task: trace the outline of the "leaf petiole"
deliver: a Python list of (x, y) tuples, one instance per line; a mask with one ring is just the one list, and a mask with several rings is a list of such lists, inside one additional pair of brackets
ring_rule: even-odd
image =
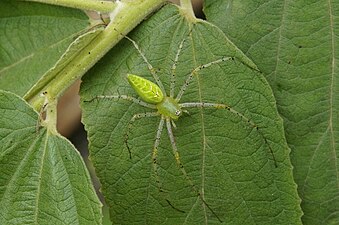
[(58, 133), (57, 128), (57, 99), (51, 96), (48, 92), (45, 92), (42, 94), (45, 99), (45, 101), (44, 105), (46, 108), (46, 117), (44, 121), (42, 121), (42, 125), (46, 127), (48, 131), (49, 132), (55, 135), (59, 134)]
[(191, 22), (195, 22), (197, 20), (195, 16), (191, 1), (192, 0), (180, 0), (180, 4), (183, 14), (184, 12), (185, 17), (189, 19)]

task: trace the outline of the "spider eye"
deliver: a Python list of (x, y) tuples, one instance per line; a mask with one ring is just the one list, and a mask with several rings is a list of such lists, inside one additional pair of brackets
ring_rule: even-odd
[(175, 113), (176, 116), (180, 116), (181, 114), (181, 110), (176, 110)]

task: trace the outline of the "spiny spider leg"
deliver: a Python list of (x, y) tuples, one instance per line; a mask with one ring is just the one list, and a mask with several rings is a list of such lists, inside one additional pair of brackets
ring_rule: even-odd
[(165, 89), (159, 77), (156, 73), (156, 69), (150, 64), (145, 55), (142, 51), (141, 49), (136, 42), (127, 36), (124, 37), (129, 40), (134, 46), (138, 52), (141, 56), (145, 63), (147, 64), (148, 68), (154, 79), (164, 94), (165, 92), (166, 94)]
[(170, 90), (170, 97), (174, 98), (175, 85), (176, 81), (176, 73), (175, 75), (176, 69), (176, 65), (177, 65), (180, 53), (183, 47), (184, 41), (185, 43), (185, 38), (180, 42), (174, 61), (171, 69), (171, 73)]
[(232, 60), (235, 58), (231, 57), (223, 57), (221, 58), (199, 66), (193, 69), (192, 72), (189, 73), (185, 82), (182, 86), (176, 98), (176, 101), (179, 102), (182, 96), (186, 90), (192, 79), (197, 72), (205, 68), (207, 68), (213, 65), (230, 60)]
[(265, 143), (268, 147), (273, 159), (275, 167), (277, 167), (277, 163), (274, 155), (273, 150), (268, 142), (268, 141), (257, 125), (251, 120), (241, 113), (237, 111), (229, 106), (225, 104), (212, 103), (198, 102), (189, 102), (187, 103), (182, 103), (178, 105), (183, 108), (208, 108), (225, 109), (239, 116), (240, 117), (254, 128), (260, 135), (263, 139)]
[(166, 118), (166, 125), (168, 133), (172, 147), (172, 150), (177, 164), (181, 172), (184, 176), (191, 186), (194, 192), (196, 192), (197, 195), (203, 203), (222, 224), (222, 221), (214, 211), (205, 200), (201, 193), (195, 185), (191, 179), (188, 175), (180, 159), (180, 157), (176, 144), (173, 132), (171, 126), (170, 118)]
[(152, 109), (156, 109), (156, 107), (155, 105), (144, 102), (139, 99), (135, 98), (131, 96), (125, 95), (110, 95), (108, 96), (100, 95), (95, 97), (90, 100), (84, 102), (90, 102), (96, 99), (109, 99), (118, 100), (122, 99), (125, 100), (130, 101), (139, 105)]
[(163, 129), (164, 121), (164, 120), (163, 116), (162, 116), (159, 123), (154, 144), (152, 155), (153, 168), (156, 175), (156, 180), (158, 187), (161, 193), (162, 191), (163, 193), (163, 189), (161, 184), (160, 181), (158, 173), (158, 166), (157, 159), (158, 151), (158, 147), (160, 143), (161, 134)]
[[(160, 193), (165, 193), (165, 192), (160, 181), (160, 177), (158, 171), (158, 164), (157, 159), (158, 153), (158, 149), (160, 142), (161, 136), (163, 129), (165, 119), (164, 116), (162, 116), (159, 123), (157, 131), (152, 154), (153, 169), (155, 173), (156, 178), (156, 182)], [(165, 197), (166, 202), (174, 209), (180, 212), (185, 213), (184, 211), (177, 208), (167, 199)]]
[(130, 132), (130, 130), (132, 127), (133, 122), (139, 119), (148, 117), (152, 117), (159, 116), (159, 113), (157, 112), (148, 112), (144, 113), (140, 113), (134, 114), (132, 118), (130, 120), (128, 124), (126, 133), (125, 134), (125, 141), (124, 141), (129, 153), (130, 159), (132, 158), (130, 148), (128, 144), (128, 140)]

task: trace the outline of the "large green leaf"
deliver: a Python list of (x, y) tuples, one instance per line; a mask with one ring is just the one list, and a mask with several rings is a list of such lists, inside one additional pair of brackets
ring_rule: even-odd
[(266, 0), (256, 1), (212, 1), (206, 0), (205, 11), (207, 18), (219, 26), (258, 66), (270, 82), (277, 100), (278, 109), (284, 120), (285, 131), (288, 143), (292, 150), (291, 155), (291, 160), (294, 167), (294, 177), (298, 185), (298, 192), (302, 199), (303, 219), (304, 224), (339, 224), (339, 192), (338, 159), (339, 151), (338, 144), (339, 138), (338, 103), (338, 43), (339, 1), (270, 1)]
[[(154, 142), (160, 117), (137, 119), (130, 127), (129, 137), (125, 139), (129, 122), (134, 114), (152, 111), (127, 100), (92, 99), (99, 95), (127, 95), (137, 97), (127, 81), (126, 74), (132, 73), (154, 81), (150, 71), (142, 56), (129, 40), (124, 40), (108, 54), (86, 75), (81, 89), (83, 113), (83, 120), (89, 135), (91, 157), (102, 185), (102, 191), (109, 206), (112, 220), (117, 224), (220, 224), (219, 218), (225, 224), (300, 224), (301, 211), (299, 207), (300, 202), (293, 179), (288, 147), (285, 140), (281, 120), (277, 113), (272, 92), (262, 75), (253, 69), (253, 65), (225, 36), (218, 28), (202, 21), (195, 23), (188, 22), (178, 8), (173, 6), (166, 6), (134, 30), (129, 37), (136, 42), (146, 59), (151, 63), (163, 84), (168, 95), (171, 76), (175, 75), (177, 93), (192, 70), (198, 66), (226, 57), (234, 57), (233, 59), (218, 63), (198, 71), (194, 76), (180, 102), (210, 102), (227, 104), (250, 120), (248, 121), (236, 113), (223, 109), (192, 108), (175, 123), (177, 128), (173, 131), (182, 163), (187, 176), (178, 167), (166, 129), (162, 132), (156, 165), (152, 160)], [(126, 145), (127, 141), (131, 151), (131, 159)], [(277, 167), (270, 151), (270, 147), (274, 153)], [(175, 63), (178, 50), (181, 50), (177, 62)], [(259, 126), (258, 131), (253, 124)]]
[(0, 180), (0, 224), (6, 225), (13, 224), (21, 225), (34, 224), (63, 224), (67, 225), (72, 224), (101, 224), (101, 205), (94, 190), (88, 173), (80, 155), (69, 141), (60, 136), (52, 134), (44, 128), (38, 129), (39, 114), (20, 98), (12, 93), (0, 91), (0, 169), (1, 173)]
[(0, 88), (14, 92), (22, 96), (37, 82), (42, 75), (54, 65), (70, 44), (73, 41), (82, 33), (88, 29), (89, 21), (87, 16), (81, 11), (62, 7), (43, 5), (44, 4), (6, 0), (2, 0), (0, 10)]

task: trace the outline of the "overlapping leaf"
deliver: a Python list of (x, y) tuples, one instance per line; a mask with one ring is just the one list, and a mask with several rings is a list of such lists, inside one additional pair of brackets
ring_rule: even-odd
[(101, 224), (101, 205), (94, 190), (88, 173), (82, 160), (80, 155), (68, 140), (60, 136), (52, 134), (44, 128), (38, 129), (37, 123), (39, 116), (33, 109), (17, 96), (8, 92), (0, 91), (0, 169), (1, 173), (0, 180), (0, 224)]
[[(226, 224), (300, 224), (300, 203), (292, 176), (292, 169), (289, 159), (289, 150), (284, 138), (281, 120), (276, 111), (274, 98), (270, 88), (263, 77), (250, 66), (251, 62), (230, 42), (218, 28), (202, 21), (195, 23), (189, 23), (175, 6), (167, 6), (150, 18), (129, 35), (137, 44), (142, 53), (141, 55), (129, 40), (124, 40), (99, 62), (85, 77), (81, 92), (84, 112), (83, 121), (89, 134), (91, 157), (102, 185), (102, 190), (111, 209), (112, 220), (118, 224), (220, 224), (220, 220)], [(146, 118), (134, 121), (127, 139), (125, 138), (129, 122), (134, 114), (152, 111), (126, 100), (114, 100), (92, 99), (98, 95), (127, 95), (137, 97), (125, 78), (127, 73), (133, 73), (154, 81), (143, 54), (161, 79), (168, 96), (171, 77), (175, 75), (177, 93), (193, 69), (225, 57), (232, 58), (200, 70), (195, 74), (180, 102), (210, 102), (227, 104), (241, 114), (221, 109), (189, 109), (189, 114), (184, 115), (175, 122), (177, 127), (174, 132), (178, 149), (187, 176), (178, 168), (166, 130), (162, 133), (156, 165), (152, 160), (154, 141), (160, 117)], [(273, 150), (277, 165), (276, 166), (269, 148)], [(126, 146), (127, 141), (132, 155), (131, 159)], [(258, 125), (259, 131), (252, 125)], [(176, 56), (180, 50), (177, 62)], [(249, 122), (239, 115), (246, 117)]]
[(338, 1), (217, 1), (206, 1), (205, 11), (208, 19), (218, 25), (255, 62), (270, 82), (277, 100), (278, 109), (284, 120), (287, 141), (291, 148), (291, 160), (294, 167), (294, 177), (298, 185), (299, 194), (302, 198), (303, 220), (304, 224), (339, 224), (339, 204), (338, 197), (339, 193), (338, 160), (338, 123), (338, 57), (337, 48), (338, 38)]
[(52, 67), (66, 50), (72, 41), (88, 28), (89, 23), (88, 18), (82, 11), (61, 7), (51, 6), (35, 3), (7, 0), (2, 0), (0, 10), (0, 88), (6, 90), (16, 93), (22, 96), (37, 82), (42, 75)]

